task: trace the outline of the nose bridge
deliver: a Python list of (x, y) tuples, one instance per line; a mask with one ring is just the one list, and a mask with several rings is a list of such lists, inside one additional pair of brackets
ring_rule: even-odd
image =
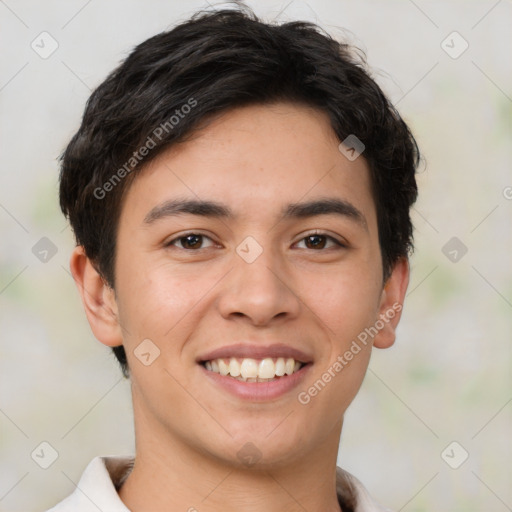
[(222, 315), (226, 318), (233, 315), (246, 317), (256, 324), (265, 324), (277, 316), (296, 316), (299, 309), (299, 300), (287, 284), (285, 267), (278, 252), (255, 244), (254, 240), (247, 239), (237, 246), (237, 254), (234, 254), (234, 268), (228, 275), (219, 300), (219, 308)]

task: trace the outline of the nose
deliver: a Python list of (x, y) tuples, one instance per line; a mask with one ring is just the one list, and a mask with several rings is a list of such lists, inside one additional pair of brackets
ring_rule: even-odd
[(222, 288), (218, 300), (218, 307), (221, 315), (226, 319), (241, 318), (256, 326), (264, 326), (277, 321), (283, 321), (297, 317), (300, 311), (301, 303), (299, 297), (293, 289), (293, 284), (281, 258), (271, 250), (264, 250), (260, 256), (253, 262), (249, 263), (236, 255), (233, 269), (222, 282)]

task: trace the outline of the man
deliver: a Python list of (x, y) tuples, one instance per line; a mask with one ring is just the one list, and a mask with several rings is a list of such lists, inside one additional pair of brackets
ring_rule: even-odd
[(126, 376), (131, 379), (136, 439), (136, 458), (96, 458), (91, 462), (73, 494), (54, 508), (53, 512), (93, 510), (116, 511), (374, 511), (382, 510), (356, 478), (335, 466), (344, 414), (363, 381), (372, 349), (392, 346), (409, 277), (408, 256), (413, 244), (409, 210), (417, 195), (415, 172), (419, 156), (413, 135), (351, 50), (308, 23), (265, 24), (247, 10), (196, 14), (192, 19), (139, 45), (90, 97), (80, 128), (63, 153), (60, 193), (62, 211), (68, 216), (78, 242), (70, 263), (91, 328), (99, 341), (113, 349)]

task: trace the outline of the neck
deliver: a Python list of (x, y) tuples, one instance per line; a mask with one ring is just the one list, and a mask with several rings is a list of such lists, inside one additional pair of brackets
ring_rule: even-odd
[(141, 512), (149, 510), (179, 510), (191, 512), (261, 512), (303, 511), (316, 512), (340, 512), (336, 491), (336, 459), (341, 431), (341, 423), (332, 430), (321, 446), (315, 447), (314, 453), (303, 453), (301, 458), (287, 464), (273, 465), (266, 468), (241, 467), (238, 461), (231, 463), (216, 458), (187, 445), (164, 429), (147, 430), (136, 420), (136, 460), (132, 471), (119, 491), (120, 498), (132, 512)]

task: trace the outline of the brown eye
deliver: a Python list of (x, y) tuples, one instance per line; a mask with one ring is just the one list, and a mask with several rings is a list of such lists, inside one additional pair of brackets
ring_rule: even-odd
[(310, 249), (322, 249), (325, 247), (326, 243), (327, 240), (325, 236), (319, 235), (311, 235), (307, 237), (305, 237), (306, 243), (306, 247)]
[(190, 250), (197, 250), (203, 248), (202, 246), (205, 240), (210, 240), (207, 236), (199, 234), (194, 233), (190, 233), (183, 236), (181, 236), (171, 241), (166, 245), (171, 246), (177, 246), (178, 248)]
[(335, 247), (342, 248), (346, 246), (334, 238), (330, 236), (323, 234), (318, 234), (314, 233), (305, 237), (298, 242), (299, 244), (304, 243), (304, 248), (318, 251)]

